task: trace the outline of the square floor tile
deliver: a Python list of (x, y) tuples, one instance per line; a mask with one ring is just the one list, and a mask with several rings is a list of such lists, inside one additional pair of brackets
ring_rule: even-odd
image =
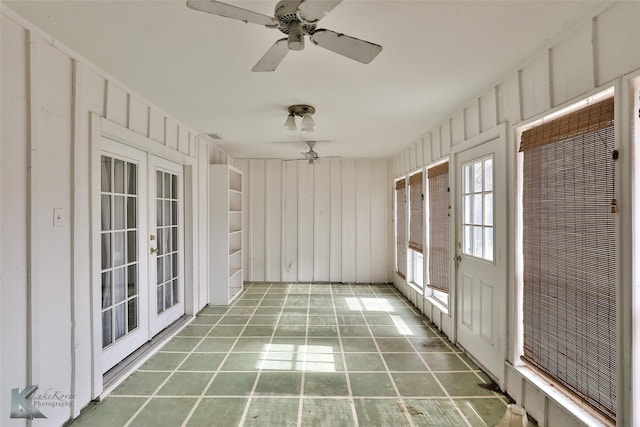
[(339, 372), (344, 370), (342, 359), (339, 353), (312, 353), (306, 352), (301, 354), (301, 358), (305, 361), (301, 368), (306, 372)]
[(199, 325), (189, 324), (182, 329), (177, 335), (183, 337), (204, 337), (211, 330), (212, 326), (210, 325)]
[(341, 325), (339, 327), (340, 335), (343, 337), (370, 337), (371, 333), (368, 327), (363, 325)]
[(302, 374), (299, 372), (261, 372), (254, 394), (255, 396), (297, 396), (300, 394), (300, 390)]
[(226, 355), (223, 353), (192, 353), (180, 367), (178, 371), (197, 371), (212, 372), (217, 370), (220, 364)]
[(211, 373), (175, 372), (168, 380), (163, 387), (159, 390), (158, 395), (175, 396), (185, 396), (189, 395), (196, 396), (202, 394), (213, 374)]
[(305, 398), (303, 402), (302, 421), (302, 426), (316, 426), (339, 427), (352, 427), (355, 423), (353, 412), (350, 401), (346, 399), (313, 399)]
[(400, 402), (395, 399), (355, 399), (355, 407), (359, 425), (364, 426), (388, 427), (391, 426), (403, 426), (410, 424), (403, 410)]
[(340, 340), (335, 337), (308, 337), (306, 346), (303, 348), (305, 352), (315, 353), (340, 352)]
[(397, 372), (391, 374), (401, 395), (409, 397), (436, 396), (445, 396), (444, 392), (431, 373), (401, 373)]
[(387, 365), (389, 371), (426, 371), (427, 368), (422, 359), (417, 353), (384, 353), (383, 357)]
[(297, 315), (283, 315), (280, 319), (278, 325), (306, 326), (307, 320), (307, 316)]
[(235, 337), (239, 336), (242, 331), (244, 327), (237, 325), (219, 325), (214, 327), (212, 331), (208, 335), (208, 337)]
[(270, 337), (252, 337), (248, 338), (244, 337), (240, 337), (237, 341), (233, 348), (232, 352), (259, 352), (268, 350), (269, 345), (270, 341)]
[(190, 352), (201, 342), (201, 338), (197, 337), (174, 337), (160, 350), (165, 351)]
[(366, 338), (350, 337), (342, 340), (343, 350), (345, 352), (378, 352), (375, 342), (372, 338)]
[(306, 334), (310, 337), (333, 337), (337, 336), (337, 326), (333, 325), (329, 326), (309, 326)]
[(275, 329), (275, 325), (253, 325), (249, 324), (244, 330), (241, 335), (243, 337), (271, 337), (273, 334)]
[(305, 373), (304, 386), (304, 395), (311, 396), (348, 396), (349, 394), (345, 373), (318, 373), (308, 372)]
[(412, 333), (408, 326), (403, 326), (399, 327), (394, 325), (373, 325), (369, 327), (374, 337), (400, 337), (411, 336)]
[(412, 345), (407, 339), (403, 338), (386, 337), (382, 338), (378, 337), (376, 340), (381, 352), (407, 352), (416, 353)]
[(349, 373), (349, 378), (351, 385), (353, 396), (362, 396), (366, 397), (377, 396), (396, 396), (396, 394), (390, 379), (386, 373)]
[(254, 313), (255, 309), (254, 307), (234, 306), (228, 310), (227, 315), (250, 315)]
[(366, 321), (369, 325), (395, 325), (394, 319), (390, 316), (385, 314), (383, 315), (365, 315)]
[(472, 399), (455, 399), (454, 402), (461, 410), (472, 425), (475, 426), (485, 425), (494, 426), (500, 422), (504, 415), (506, 410), (506, 403), (499, 398), (480, 398)]
[(230, 353), (220, 369), (224, 371), (256, 371), (260, 369), (262, 356), (258, 353)]
[(278, 316), (281, 311), (281, 308), (276, 306), (272, 306), (268, 304), (264, 306), (260, 305), (257, 309), (256, 308), (255, 315), (273, 315)]
[(208, 306), (204, 308), (197, 314), (219, 314), (221, 315), (226, 313), (229, 309), (229, 307), (225, 306)]
[(358, 326), (367, 325), (364, 316), (360, 315), (338, 315), (337, 318), (338, 324), (342, 326)]
[(188, 355), (188, 353), (178, 352), (174, 353), (164, 352), (160, 351), (154, 355), (139, 368), (142, 370), (148, 370), (171, 371), (175, 369)]
[(70, 426), (103, 427), (108, 427), (125, 425), (137, 410), (146, 402), (147, 398), (120, 397), (110, 396), (98, 403), (92, 403), (83, 409), (79, 417), (69, 424)]
[(450, 373), (433, 373), (442, 384), (449, 395), (454, 396), (496, 396), (493, 392), (479, 386), (482, 382), (474, 373), (460, 372), (454, 372)]
[(297, 425), (300, 399), (280, 398), (253, 398), (249, 406), (244, 426), (272, 427), (293, 427)]
[(193, 325), (213, 325), (216, 323), (220, 320), (222, 316), (220, 315), (216, 315), (198, 314), (194, 320), (190, 323)]
[(314, 301), (311, 303), (319, 305), (313, 305), (309, 307), (309, 313), (315, 315), (330, 315), (334, 314), (334, 309), (331, 301), (323, 302)]
[(421, 353), (422, 358), (424, 359), (432, 371), (469, 371), (470, 369), (456, 353)]
[(244, 325), (248, 322), (251, 317), (250, 315), (226, 315), (220, 319), (219, 324), (222, 325)]
[(412, 337), (410, 339), (416, 348), (417, 351), (423, 353), (451, 353), (452, 349), (445, 341), (440, 338), (436, 337)]
[(278, 321), (279, 316), (275, 314), (270, 314), (266, 315), (262, 314), (256, 314), (249, 320), (248, 325), (276, 325)]
[(331, 315), (332, 316), (324, 315), (312, 315), (310, 316), (309, 317), (309, 325), (312, 326), (334, 326), (336, 325), (336, 321), (335, 316)]
[(306, 336), (306, 326), (303, 325), (299, 326), (284, 325), (282, 326), (278, 326), (275, 331), (275, 336)]
[(114, 395), (143, 395), (147, 396), (153, 394), (158, 387), (163, 383), (170, 374), (169, 372), (143, 372), (137, 371), (124, 380), (112, 393)]
[(248, 399), (244, 398), (234, 398), (212, 399), (203, 399), (198, 405), (192, 416), (186, 426), (200, 427), (205, 426), (218, 426), (223, 427), (239, 425)]
[(248, 396), (251, 392), (258, 374), (257, 370), (256, 372), (221, 372), (216, 375), (211, 385), (205, 394), (207, 395), (228, 396)]
[(351, 372), (358, 371), (382, 371), (386, 370), (383, 361), (378, 353), (345, 353), (345, 358), (347, 366), (347, 370)]
[(179, 426), (185, 421), (188, 414), (198, 400), (194, 398), (153, 398), (134, 419), (130, 425), (136, 427)]
[(201, 343), (196, 347), (195, 352), (226, 352), (232, 347), (235, 342), (236, 338), (217, 338), (207, 338), (203, 339)]
[[(405, 400), (405, 408), (411, 416), (413, 421), (416, 426), (422, 426), (427, 427), (436, 426), (457, 427), (467, 425), (455, 407), (449, 400), (437, 399), (432, 400), (412, 399), (410, 400)], [(495, 422), (491, 424), (480, 424), (483, 426), (494, 426)], [(471, 424), (475, 426), (478, 424)]]

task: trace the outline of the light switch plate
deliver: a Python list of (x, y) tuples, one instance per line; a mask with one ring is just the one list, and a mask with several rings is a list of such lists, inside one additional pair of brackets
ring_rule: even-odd
[(54, 208), (53, 211), (53, 226), (56, 227), (62, 226), (63, 214), (63, 209), (61, 208)]

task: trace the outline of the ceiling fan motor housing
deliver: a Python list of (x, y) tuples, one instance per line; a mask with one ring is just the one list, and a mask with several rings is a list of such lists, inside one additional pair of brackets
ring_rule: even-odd
[[(276, 5), (274, 15), (279, 24), (278, 28), (283, 33), (288, 35), (293, 34), (302, 39), (304, 34), (312, 35), (315, 31), (317, 26), (317, 22), (305, 22), (299, 14), (297, 10), (302, 0), (281, 0)], [(292, 49), (296, 51), (300, 49)], [(289, 41), (291, 44), (291, 37)]]

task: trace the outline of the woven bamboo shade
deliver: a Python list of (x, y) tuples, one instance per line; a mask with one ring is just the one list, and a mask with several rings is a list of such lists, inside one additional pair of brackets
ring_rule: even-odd
[(616, 420), (616, 273), (615, 216), (611, 208), (614, 191), (614, 161), (611, 156), (614, 149), (613, 100), (609, 99), (543, 125), (525, 132), (521, 147), (523, 154), (523, 229), (524, 279), (523, 313), (524, 319), (524, 359), (550, 376), (607, 416)]

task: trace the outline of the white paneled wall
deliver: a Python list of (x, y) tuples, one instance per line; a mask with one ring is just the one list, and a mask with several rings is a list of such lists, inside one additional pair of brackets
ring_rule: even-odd
[(389, 218), (388, 161), (384, 159), (364, 159), (324, 160), (311, 165), (303, 161), (257, 160), (236, 159), (233, 164), (244, 172), (245, 197), (246, 243), (245, 263), (246, 281), (326, 282), (388, 282), (390, 278), (388, 266), (389, 248), (387, 233)]
[[(508, 267), (514, 263), (515, 162), (517, 149), (514, 136), (518, 126), (603, 89), (624, 82), (623, 77), (640, 71), (640, 50), (637, 45), (640, 38), (640, 2), (621, 1), (611, 4), (567, 29), (565, 33), (550, 40), (540, 51), (528, 58), (524, 65), (505, 74), (504, 78), (461, 106), (454, 112), (396, 155), (390, 162), (390, 174), (393, 178), (405, 175), (419, 167), (431, 164), (447, 157), (467, 140), (506, 122), (510, 133), (506, 139), (508, 185), (506, 197), (500, 197), (509, 204), (495, 209), (509, 209), (508, 238), (510, 242), (509, 261), (503, 274), (509, 278), (511, 304), (515, 304), (515, 278), (513, 269)], [(510, 350), (507, 366), (507, 391), (531, 412), (542, 426), (568, 426), (590, 424), (568, 415), (567, 409), (510, 366), (517, 363), (513, 358), (515, 311), (509, 310), (510, 335), (499, 338), (508, 343)], [(455, 339), (453, 328), (454, 319), (443, 313), (401, 278), (394, 274), (393, 283), (449, 336)], [(619, 401), (618, 418), (619, 425), (632, 425), (631, 416), (633, 404), (630, 399), (621, 397)], [(619, 146), (624, 150), (629, 150), (630, 130), (620, 126)], [(632, 373), (631, 364), (625, 359), (620, 377), (621, 382), (628, 381)], [(628, 112), (629, 105), (623, 104), (626, 94), (618, 92), (616, 108)], [(626, 318), (621, 324), (629, 325), (632, 313), (628, 311), (620, 314)], [(629, 175), (620, 172), (619, 179), (628, 179)], [(624, 383), (622, 389), (630, 389), (629, 383)], [(631, 296), (627, 294), (618, 297), (625, 300)], [(393, 180), (389, 179), (386, 185), (391, 188)], [(630, 88), (617, 85), (624, 92)], [(393, 241), (388, 250), (393, 255)], [(621, 337), (630, 332), (622, 329)], [(629, 287), (620, 286), (627, 293)]]
[[(41, 31), (0, 5), (2, 106), (0, 150), (0, 284), (0, 425), (25, 425), (23, 420), (9, 418), (12, 388), (36, 384), (43, 392), (48, 389), (75, 396), (68, 407), (46, 408), (47, 420), (38, 420), (38, 426), (60, 425), (78, 413), (92, 399), (93, 375), (91, 299), (91, 152), (99, 142), (92, 140), (92, 120), (103, 120), (144, 139), (149, 145), (149, 151), (182, 159), (194, 177), (198, 176), (196, 133)], [(203, 145), (210, 155), (202, 155), (203, 161), (226, 162), (227, 158), (209, 142)], [(201, 189), (194, 183), (193, 193), (185, 196), (192, 204), (186, 212), (194, 212), (194, 219), (198, 218), (198, 202)], [(192, 246), (186, 251), (194, 254), (199, 252), (198, 226), (203, 224), (200, 218), (190, 230)], [(199, 256), (195, 254), (185, 277), (199, 274)], [(187, 305), (203, 306), (206, 296), (194, 289), (193, 296), (199, 300)], [(62, 209), (62, 221), (54, 226), (52, 216), (53, 208)]]

